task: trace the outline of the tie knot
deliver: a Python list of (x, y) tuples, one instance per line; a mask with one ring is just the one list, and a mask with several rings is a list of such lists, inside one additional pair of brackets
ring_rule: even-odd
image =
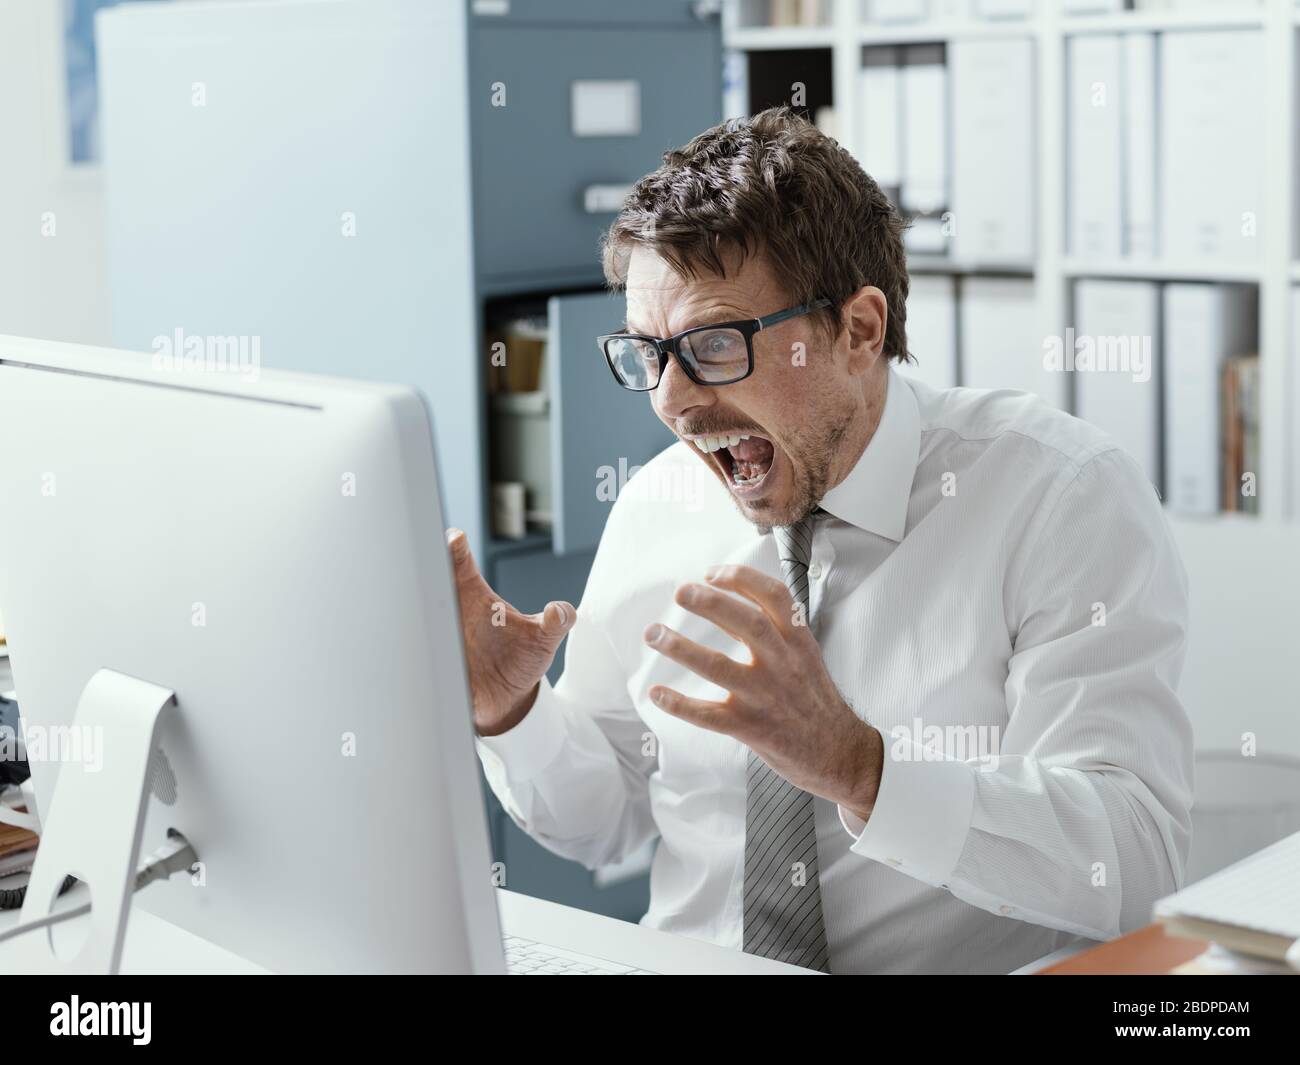
[(779, 558), (783, 562), (793, 562), (806, 567), (811, 557), (811, 550), (815, 523), (820, 513), (820, 509), (815, 509), (793, 525), (773, 527), (773, 533), (777, 545)]

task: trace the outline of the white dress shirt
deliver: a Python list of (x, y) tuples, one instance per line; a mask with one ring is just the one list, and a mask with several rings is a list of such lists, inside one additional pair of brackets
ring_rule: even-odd
[[(1023, 392), (934, 389), (891, 372), (879, 428), (848, 477), (826, 495), (812, 550), (810, 605), (825, 664), (847, 703), (886, 737), (885, 761), (877, 803), (866, 825), (826, 800), (816, 799), (821, 888), (833, 973), (1007, 972), (1082, 936), (1104, 939), (1149, 922), (1153, 901), (1180, 885), (1190, 836), (1192, 734), (1175, 690), (1185, 652), (1186, 577), (1155, 491), (1134, 461), (1101, 432)], [(531, 712), (509, 733), (478, 741), (487, 778), (513, 820), (547, 848), (593, 868), (617, 861), (658, 836), (644, 925), (741, 948), (747, 749), (726, 735), (699, 729), (655, 708), (645, 693), (656, 682), (707, 700), (725, 697), (720, 689), (643, 645), (644, 626), (656, 620), (745, 661), (749, 652), (714, 626), (674, 605), (674, 589), (719, 562), (745, 564), (780, 577), (775, 543), (742, 518), (714, 474), (678, 442), (631, 478), (612, 509), (567, 648), (565, 672), (553, 690), (544, 680)]]

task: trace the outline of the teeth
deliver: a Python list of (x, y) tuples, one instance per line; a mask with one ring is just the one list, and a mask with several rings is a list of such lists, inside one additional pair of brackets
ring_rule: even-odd
[(740, 464), (733, 461), (732, 470), (732, 482), (737, 486), (747, 486), (761, 482), (765, 477), (767, 471), (750, 477), (745, 477), (740, 474)]
[(720, 436), (715, 435), (693, 438), (692, 441), (702, 453), (711, 453), (719, 450), (724, 447), (730, 447), (735, 446), (743, 440), (749, 439), (749, 434), (733, 434)]

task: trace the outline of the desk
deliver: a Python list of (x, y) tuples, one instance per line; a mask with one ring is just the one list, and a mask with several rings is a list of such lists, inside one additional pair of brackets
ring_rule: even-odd
[[(734, 974), (781, 973), (816, 975), (805, 970), (693, 940), (504, 890), (496, 891), (503, 933), (598, 957), (602, 956), (665, 974)], [(129, 974), (184, 975), (207, 973), (227, 975), (268, 973), (265, 968), (209, 942), (136, 906), (132, 913), (123, 954), (122, 971)], [(85, 885), (77, 885), (62, 899), (68, 907), (85, 900)], [(20, 911), (0, 911), (0, 931), (16, 924)], [(0, 972), (6, 947), (0, 943)]]
[[(745, 974), (787, 972), (810, 976), (808, 971), (565, 906), (505, 890), (496, 891), (503, 933), (590, 955), (608, 957), (632, 965), (668, 974)], [(264, 974), (268, 970), (137, 907), (133, 909), (121, 966), (125, 973), (175, 975), (204, 973), (227, 974)], [(1115, 975), (1166, 974), (1206, 950), (1205, 942), (1167, 935), (1161, 925), (1155, 924), (1089, 949), (1068, 948), (1057, 955), (1077, 951), (1042, 968), (1027, 965), (1041, 975)], [(16, 924), (20, 911), (0, 911), (0, 931)], [(85, 897), (84, 885), (77, 885), (64, 898), (64, 905), (74, 905)], [(4, 946), (0, 943), (0, 965), (4, 956)]]
[(1082, 952), (1039, 971), (1039, 975), (1165, 975), (1205, 951), (1209, 945), (1202, 941), (1168, 935), (1161, 924), (1153, 924)]
[[(222, 975), (266, 973), (265, 969), (135, 906), (132, 911), (123, 952), (122, 972), (130, 974), (189, 975), (208, 973)], [(71, 907), (86, 901), (88, 894), (85, 885), (79, 883), (60, 899), (60, 907)], [(17, 924), (21, 910), (2, 910), (0, 914), (0, 932)], [(0, 943), (0, 970), (8, 974), (4, 964), (6, 944)], [(88, 915), (71, 919), (67, 924), (73, 926), (88, 919)], [(34, 931), (28, 935), (44, 935), (44, 931)]]

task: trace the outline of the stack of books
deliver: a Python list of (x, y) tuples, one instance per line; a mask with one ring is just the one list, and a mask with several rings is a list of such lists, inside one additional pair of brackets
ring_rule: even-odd
[(1222, 393), (1223, 417), (1222, 463), (1223, 479), (1222, 509), (1227, 512), (1259, 513), (1257, 487), (1260, 447), (1259, 413), (1260, 409), (1259, 374), (1259, 358), (1256, 353), (1230, 357), (1223, 366)]
[(765, 5), (760, 5), (756, 24), (780, 27), (828, 25), (831, 18), (831, 0), (769, 0)]
[[(0, 821), (0, 878), (7, 877), (30, 869), (35, 859), (38, 838), (36, 833)], [(26, 812), (26, 807), (15, 807), (17, 812)], [(4, 881), (0, 879), (0, 887), (5, 887)]]

